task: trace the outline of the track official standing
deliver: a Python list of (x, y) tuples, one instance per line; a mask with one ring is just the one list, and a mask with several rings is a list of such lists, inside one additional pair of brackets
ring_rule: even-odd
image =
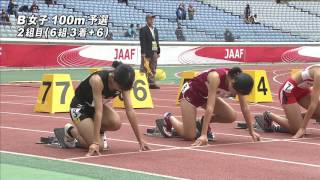
[(160, 87), (155, 83), (155, 79), (154, 78), (156, 73), (157, 63), (157, 59), (158, 59), (160, 55), (160, 51), (159, 40), (158, 31), (154, 26), (154, 20), (155, 16), (153, 15), (147, 15), (146, 17), (146, 21), (147, 25), (142, 28), (141, 29), (139, 35), (140, 35), (141, 57), (141, 61), (140, 70), (141, 72), (145, 72), (147, 75), (148, 80), (150, 89), (160, 89)]

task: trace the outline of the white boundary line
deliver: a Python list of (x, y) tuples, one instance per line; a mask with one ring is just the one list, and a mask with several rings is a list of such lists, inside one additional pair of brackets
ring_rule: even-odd
[[(198, 151), (202, 152), (218, 154), (232, 156), (248, 158), (276, 162), (291, 164), (304, 166), (320, 168), (320, 164), (315, 164), (307, 163), (292, 161), (278, 159), (262, 157), (258, 156), (245, 155), (241, 154), (229, 153), (218, 151), (205, 150), (197, 148), (196, 146), (195, 148), (189, 147), (177, 147), (173, 146), (173, 147), (165, 149), (161, 149), (150, 151), (151, 152), (155, 152), (173, 150), (187, 150)], [(98, 156), (96, 157), (110, 156), (121, 155), (136, 154), (139, 152), (128, 152), (126, 153), (110, 154)], [(79, 157), (69, 158), (61, 161), (74, 162), (76, 161), (70, 161), (73, 160), (91, 158), (95, 158), (96, 156), (92, 157)], [(273, 141), (279, 142), (277, 141), (282, 142), (280, 139), (278, 140), (264, 141), (267, 142), (275, 142)], [(43, 131), (33, 130), (29, 130), (27, 131), (38, 132), (45, 132)], [(16, 130), (24, 130), (26, 129), (14, 128)], [(292, 141), (290, 141), (285, 140), (284, 142), (294, 142)], [(246, 145), (249, 142), (245, 142)], [(294, 141), (295, 142), (297, 143), (299, 141)], [(202, 146), (205, 147), (209, 147), (207, 146)], [(56, 159), (57, 158), (52, 158), (54, 159)], [(47, 158), (50, 159), (52, 159), (51, 158)], [(47, 132), (49, 131), (44, 131)], [(316, 143), (311, 143), (314, 144)], [(320, 144), (315, 144), (318, 145)]]
[(3, 95), (8, 94), (13, 94), (11, 93), (15, 94), (20, 93), (25, 93), (23, 94), (28, 93), (34, 93), (36, 96), (38, 92), (38, 90), (32, 91), (26, 91), (22, 90), (20, 91), (1, 91), (1, 94), (0, 95), (5, 94)]
[(146, 153), (156, 152), (167, 151), (174, 150), (185, 149), (182, 147), (173, 147), (171, 148), (155, 149), (154, 150), (144, 151), (134, 151), (119, 153), (107, 154), (96, 156), (88, 156), (90, 157), (85, 156), (69, 158), (66, 160), (73, 160), (88, 159), (104, 157), (118, 156), (125, 155), (137, 154)]
[(185, 178), (181, 178), (172, 176), (165, 175), (154, 173), (147, 172), (136, 170), (129, 169), (117, 167), (106, 165), (102, 165), (90, 163), (75, 161), (73, 161), (65, 159), (61, 159), (50, 157), (41, 156), (22, 153), (12, 152), (8, 151), (0, 150), (1, 153), (5, 153), (15, 155), (24, 156), (49, 160), (64, 162), (76, 164), (81, 165), (85, 165), (99, 167), (110, 169), (118, 170), (122, 171), (126, 171), (134, 173), (144, 174), (154, 176), (162, 177), (166, 178), (170, 178), (180, 180), (186, 180)]
[(28, 98), (37, 99), (37, 97), (31, 96), (17, 95), (11, 94), (1, 93), (0, 95), (6, 97), (17, 97)]
[(240, 157), (254, 159), (270, 161), (275, 162), (290, 164), (305, 166), (311, 167), (320, 168), (320, 164), (303, 163), (303, 162), (290, 161), (278, 159), (269, 158), (256, 156), (247, 155), (231, 153), (227, 153), (218, 151), (214, 151), (199, 149), (191, 149), (189, 150), (204, 152), (209, 153), (220, 154), (224, 155)]

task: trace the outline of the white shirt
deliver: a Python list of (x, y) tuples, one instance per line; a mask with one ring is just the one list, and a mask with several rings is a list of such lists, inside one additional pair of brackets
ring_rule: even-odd
[(149, 29), (155, 41), (154, 27), (152, 27), (148, 26)]

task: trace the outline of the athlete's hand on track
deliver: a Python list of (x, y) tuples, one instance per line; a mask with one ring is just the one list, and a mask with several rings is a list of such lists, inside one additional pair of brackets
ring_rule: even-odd
[(251, 135), (254, 142), (259, 141), (260, 141), (260, 135), (254, 131), (253, 131), (249, 133), (251, 134), (249, 135)]
[(305, 134), (306, 130), (305, 128), (300, 128), (297, 132), (292, 138), (296, 139), (301, 138), (303, 138)]
[(102, 154), (99, 152), (99, 150), (100, 146), (97, 144), (91, 144), (89, 148), (89, 150), (87, 154), (85, 155), (88, 156), (94, 156), (95, 154), (100, 155)]
[(146, 151), (150, 150), (150, 149), (147, 143), (142, 140), (139, 144), (140, 146), (140, 151)]
[(208, 140), (207, 135), (202, 135), (191, 145), (194, 146), (203, 146), (208, 144)]

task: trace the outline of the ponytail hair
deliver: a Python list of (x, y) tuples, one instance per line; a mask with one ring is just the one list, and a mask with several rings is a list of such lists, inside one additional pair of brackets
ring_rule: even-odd
[(241, 68), (237, 67), (233, 67), (228, 73), (228, 76), (232, 78), (231, 79), (235, 80), (234, 81), (232, 85), (232, 86), (239, 94), (244, 95), (248, 95), (251, 91), (253, 87), (254, 83), (252, 77), (247, 74), (242, 72)]
[(126, 91), (131, 89), (133, 85), (133, 83), (135, 79), (135, 73), (134, 69), (130, 66), (126, 64), (122, 64), (124, 63), (118, 61), (114, 61), (112, 64), (112, 67), (115, 68), (114, 73), (114, 81), (120, 86), (121, 90), (122, 90)]
[(118, 66), (124, 64), (122, 62), (118, 61), (113, 61), (112, 66), (112, 67), (116, 69)]
[(238, 75), (241, 73), (242, 73), (242, 72), (241, 68), (237, 67), (234, 67), (228, 71), (228, 75), (233, 79)]

